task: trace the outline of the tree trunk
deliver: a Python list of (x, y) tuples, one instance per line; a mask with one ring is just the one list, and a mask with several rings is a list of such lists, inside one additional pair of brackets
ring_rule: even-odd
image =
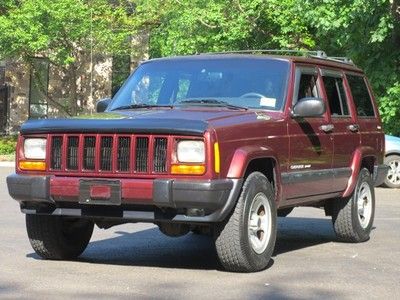
[(78, 96), (77, 89), (77, 67), (75, 64), (71, 64), (69, 70), (68, 74), (69, 80), (69, 103), (70, 113), (72, 116), (76, 116), (78, 112), (78, 99), (77, 94)]
[(394, 20), (393, 37), (393, 41), (395, 45), (396, 45), (399, 50), (400, 46), (400, 0), (392, 0), (391, 3), (391, 10), (392, 16)]

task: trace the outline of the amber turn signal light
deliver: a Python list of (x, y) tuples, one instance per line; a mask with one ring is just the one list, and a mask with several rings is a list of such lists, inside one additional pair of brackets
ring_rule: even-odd
[(172, 165), (171, 168), (171, 174), (190, 175), (201, 175), (205, 173), (205, 166), (203, 165)]
[(43, 161), (20, 161), (19, 163), (19, 167), (21, 170), (30, 171), (45, 171), (46, 169), (46, 163)]

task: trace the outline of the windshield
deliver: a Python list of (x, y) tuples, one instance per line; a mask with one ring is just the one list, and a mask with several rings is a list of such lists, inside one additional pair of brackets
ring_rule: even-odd
[(128, 79), (115, 96), (108, 110), (125, 109), (138, 107), (159, 106), (173, 106), (182, 105), (189, 106), (196, 105), (238, 107), (273, 110), (283, 110), (286, 87), (288, 79), (289, 67), (289, 62), (273, 59), (247, 58), (220, 58), (198, 59), (187, 59), (155, 60), (141, 65)]

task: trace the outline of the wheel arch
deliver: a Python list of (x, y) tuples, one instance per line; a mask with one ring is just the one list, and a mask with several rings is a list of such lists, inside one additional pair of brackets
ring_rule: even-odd
[(359, 147), (354, 151), (350, 166), (351, 170), (351, 175), (348, 181), (347, 187), (343, 193), (342, 197), (346, 197), (350, 196), (353, 192), (356, 185), (360, 170), (363, 168), (367, 168), (369, 172), (373, 175), (375, 170), (374, 170), (377, 160), (376, 150), (371, 147)]
[(248, 146), (236, 150), (230, 165), (227, 175), (228, 178), (246, 178), (250, 173), (258, 171), (265, 175), (272, 184), (275, 191), (276, 201), (279, 201), (281, 196), (281, 177), (279, 165), (279, 162), (275, 153), (271, 148), (256, 146)]

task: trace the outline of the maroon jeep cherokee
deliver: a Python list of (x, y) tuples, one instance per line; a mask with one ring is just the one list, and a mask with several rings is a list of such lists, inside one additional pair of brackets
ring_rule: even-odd
[(264, 269), (270, 260), (276, 240), (277, 216), (287, 216), (295, 206), (313, 206), (322, 208), (331, 216), (338, 239), (350, 242), (368, 241), (373, 222), (375, 205), (374, 187), (383, 183), (387, 169), (383, 164), (384, 138), (378, 110), (371, 89), (363, 72), (347, 60), (327, 57), (319, 52), (298, 56), (277, 56), (231, 53), (153, 59), (141, 64), (112, 99), (99, 102), (97, 108), (102, 113), (78, 118), (28, 121), (22, 126), (17, 148), (16, 174), (10, 175), (7, 180), (10, 195), (20, 203), (21, 209), (26, 215), (27, 232), (33, 249), (42, 257), (50, 259), (73, 259), (80, 255), (89, 243), (94, 226), (105, 228), (124, 223), (149, 222), (157, 224), (163, 233), (170, 236), (184, 235), (190, 232), (213, 234), (219, 259), (226, 270), (250, 272)]

